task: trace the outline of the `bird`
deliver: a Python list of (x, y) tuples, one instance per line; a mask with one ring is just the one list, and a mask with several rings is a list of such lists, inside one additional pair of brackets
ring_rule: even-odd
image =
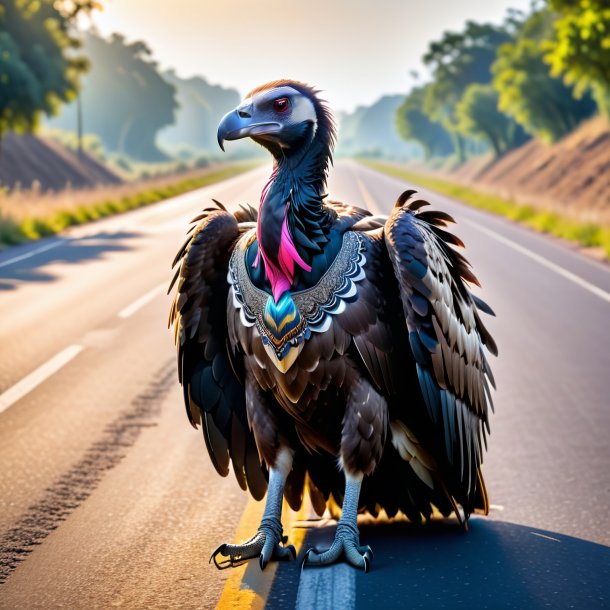
[(296, 560), (296, 552), (283, 533), (281, 516), (283, 501), (297, 511), (307, 495), (318, 516), (328, 508), (338, 519), (334, 540), (328, 549), (306, 549), (302, 566), (325, 566), (342, 560), (365, 572), (371, 569), (373, 554), (370, 546), (361, 544), (357, 520), (359, 513), (402, 515), (419, 524), (438, 514), (455, 516), (465, 527), (473, 511), (489, 512), (489, 501), (481, 469), (488, 433), (494, 381), (487, 355), (497, 355), (497, 347), (480, 316), (495, 313), (471, 288), (480, 284), (460, 249), (465, 244), (446, 228), (455, 220), (446, 212), (434, 209), (412, 189), (400, 194), (387, 217), (329, 198), (326, 190), (336, 138), (336, 122), (320, 91), (298, 80), (282, 79), (254, 88), (218, 125), (218, 142), (223, 152), (226, 142), (249, 138), (272, 154), (273, 168), (256, 208), (242, 203), (233, 214), (216, 199), (195, 218), (185, 242), (174, 259), (175, 274), (169, 289), (177, 285), (169, 316), (177, 348), (178, 375), (190, 424), (201, 427), (210, 459), (219, 475), (227, 476), (232, 468), (238, 484), (258, 500), (267, 499), (259, 528), (245, 543), (220, 545), (209, 558), (221, 570), (258, 558), (261, 570), (272, 560)]

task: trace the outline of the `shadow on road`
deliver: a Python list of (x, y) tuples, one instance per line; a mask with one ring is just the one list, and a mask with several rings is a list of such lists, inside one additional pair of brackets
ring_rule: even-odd
[[(406, 523), (383, 523), (361, 527), (361, 543), (371, 545), (375, 553), (372, 572), (367, 574), (342, 566), (319, 569), (309, 568), (300, 573), (300, 562), (280, 564), (266, 608), (298, 607), (383, 609), (398, 608), (560, 608), (601, 608), (610, 605), (610, 547), (559, 534), (505, 522), (473, 517), (470, 522), (470, 532), (464, 532), (453, 523), (441, 522), (419, 527)], [(311, 546), (326, 547), (332, 540), (335, 527), (320, 527), (308, 531), (303, 550)]]
[[(56, 275), (44, 270), (47, 265), (59, 263), (76, 264), (100, 258), (109, 252), (113, 252), (130, 250), (131, 247), (117, 242), (123, 240), (136, 238), (140, 236), (138, 232), (125, 231), (109, 233), (103, 232), (94, 235), (81, 238), (69, 239), (54, 248), (4, 267), (0, 268), (0, 290), (15, 290), (20, 282), (52, 282), (56, 279)], [(11, 256), (18, 257), (35, 248), (33, 244), (28, 244), (27, 248), (16, 247), (11, 249)]]

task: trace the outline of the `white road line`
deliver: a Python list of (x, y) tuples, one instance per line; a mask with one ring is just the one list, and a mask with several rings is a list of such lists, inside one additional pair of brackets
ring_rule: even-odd
[(478, 223), (468, 219), (461, 219), (460, 222), (471, 225), (491, 237), (526, 256), (578, 285), (610, 304), (610, 293), (594, 285), (571, 272), (566, 270), (529, 249), (505, 237), (498, 233), (483, 226)]
[(83, 346), (79, 345), (71, 345), (57, 354), (0, 395), (0, 413), (6, 410), (47, 379), (63, 367), (82, 351)]
[[(527, 248), (508, 238), (476, 222), (466, 218), (462, 218), (459, 222), (471, 225), (480, 231), (537, 262), (565, 278), (580, 286), (610, 304), (610, 293), (600, 288)], [(367, 206), (372, 211), (377, 211), (378, 207), (373, 197), (358, 176), (354, 173), (355, 179)]]
[(557, 542), (562, 542), (559, 539), (549, 536), (535, 532), (529, 532), (533, 535), (546, 539)]
[(167, 288), (167, 284), (163, 283), (149, 291), (125, 308), (119, 312), (118, 316), (121, 318), (128, 318), (134, 314), (154, 299), (158, 295), (165, 291)]
[(62, 239), (40, 247), (31, 251), (4, 261), (0, 262), (0, 268), (4, 267), (29, 258), (64, 244), (68, 240)]
[(306, 568), (302, 570), (297, 591), (296, 610), (308, 610), (312, 608), (331, 608), (335, 610), (352, 610), (356, 605), (356, 570), (348, 564), (342, 563), (322, 568)]

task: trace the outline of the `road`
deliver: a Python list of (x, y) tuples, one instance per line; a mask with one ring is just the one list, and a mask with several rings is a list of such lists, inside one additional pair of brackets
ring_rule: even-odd
[[(0, 608), (211, 608), (265, 601), (268, 608), (305, 607), (465, 607), (469, 608), (610, 607), (610, 269), (556, 241), (438, 195), (423, 193), (458, 220), (456, 231), (467, 245), (467, 254), (483, 286), (482, 294), (498, 314), (488, 325), (498, 341), (501, 356), (492, 362), (499, 390), (484, 470), (492, 504), (490, 517), (473, 517), (468, 534), (449, 521), (418, 528), (406, 523), (363, 522), (361, 539), (376, 551), (372, 573), (365, 575), (342, 566), (300, 572), (296, 563), (282, 565), (261, 576), (255, 563), (239, 571), (218, 571), (206, 562), (218, 543), (252, 532), (261, 505), (248, 500), (232, 477), (218, 478), (209, 461), (200, 434), (188, 426), (176, 377), (172, 338), (166, 327), (169, 299), (163, 290), (170, 277), (169, 265), (191, 219), (213, 197), (232, 206), (257, 202), (270, 168), (266, 167), (159, 204), (70, 231), (64, 235), (0, 252), (0, 583)], [(405, 184), (350, 161), (340, 161), (333, 170), (329, 189), (332, 197), (387, 214)], [(314, 519), (306, 512), (290, 516), (289, 534), (305, 547), (331, 540), (334, 522)]]

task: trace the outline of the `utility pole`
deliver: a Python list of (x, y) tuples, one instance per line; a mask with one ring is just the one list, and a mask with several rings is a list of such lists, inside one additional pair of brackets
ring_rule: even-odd
[(78, 157), (82, 162), (83, 156), (82, 139), (83, 135), (82, 122), (82, 110), (81, 91), (79, 90), (77, 94), (77, 100), (76, 98), (77, 106), (77, 128), (78, 150)]

